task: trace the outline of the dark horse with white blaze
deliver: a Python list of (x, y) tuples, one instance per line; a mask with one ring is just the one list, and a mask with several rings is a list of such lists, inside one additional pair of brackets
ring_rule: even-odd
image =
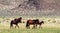
[(27, 20), (26, 25), (27, 28), (30, 28), (30, 24), (31, 26), (32, 24), (34, 29), (36, 26), (36, 29), (38, 24), (41, 28), (42, 23), (44, 23), (44, 21), (39, 22), (39, 19), (35, 19), (33, 20)]
[(18, 23), (21, 23), (22, 17), (15, 19), (10, 22), (10, 28), (12, 28), (14, 23), (15, 26), (16, 24), (15, 29), (17, 25), (18, 29), (19, 28)]

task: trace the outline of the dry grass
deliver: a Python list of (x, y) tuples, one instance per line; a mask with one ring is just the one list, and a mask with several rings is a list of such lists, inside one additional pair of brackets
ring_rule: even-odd
[[(10, 21), (14, 19), (15, 18), (8, 18), (10, 19), (6, 18), (0, 18), (0, 23), (1, 21), (0, 26), (0, 33), (60, 33), (59, 31), (60, 29), (60, 23), (59, 25), (60, 21), (59, 22), (60, 19), (58, 18), (39, 18), (40, 22), (41, 20), (45, 20), (43, 21), (46, 23), (42, 24), (42, 26), (44, 28), (40, 29), (38, 28), (39, 26), (36, 28), (38, 29), (32, 29), (33, 25), (30, 26), (30, 29), (26, 29), (25, 25), (26, 26), (26, 21), (29, 19), (37, 19), (35, 18), (25, 18), (21, 21), (23, 22), (24, 20), (25, 23), (19, 23), (19, 30), (18, 28), (14, 29), (16, 28), (10, 29)], [(53, 23), (53, 21), (54, 21), (54, 22)], [(15, 25), (14, 24), (14, 26), (15, 26)]]

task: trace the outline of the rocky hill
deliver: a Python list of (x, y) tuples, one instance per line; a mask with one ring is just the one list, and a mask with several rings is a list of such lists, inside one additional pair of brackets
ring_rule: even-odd
[(60, 0), (0, 0), (0, 16), (44, 16), (57, 15), (59, 16), (60, 14)]

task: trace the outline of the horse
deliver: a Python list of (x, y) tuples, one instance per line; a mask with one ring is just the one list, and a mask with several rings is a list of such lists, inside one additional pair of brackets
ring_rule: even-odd
[(37, 22), (36, 26), (36, 28), (38, 24), (40, 29), (41, 26), (42, 29), (41, 25), (44, 24), (44, 21), (40, 21), (42, 22)]
[(23, 23), (21, 22), (22, 18), (22, 17), (15, 19), (10, 22), (10, 28), (12, 28), (14, 23), (15, 26), (16, 24), (15, 29), (17, 25), (18, 29), (19, 28), (18, 23)]
[(30, 25), (33, 25), (33, 28), (35, 28), (35, 26), (37, 23), (38, 21), (39, 23), (39, 19), (31, 20), (30, 18), (28, 21), (27, 19), (26, 26), (28, 28), (30, 28)]

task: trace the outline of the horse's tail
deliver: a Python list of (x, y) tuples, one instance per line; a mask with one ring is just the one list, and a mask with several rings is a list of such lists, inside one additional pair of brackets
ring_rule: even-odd
[(27, 20), (26, 27), (30, 26), (29, 25), (28, 22)]
[(13, 25), (12, 24), (12, 20), (10, 23), (10, 29)]

